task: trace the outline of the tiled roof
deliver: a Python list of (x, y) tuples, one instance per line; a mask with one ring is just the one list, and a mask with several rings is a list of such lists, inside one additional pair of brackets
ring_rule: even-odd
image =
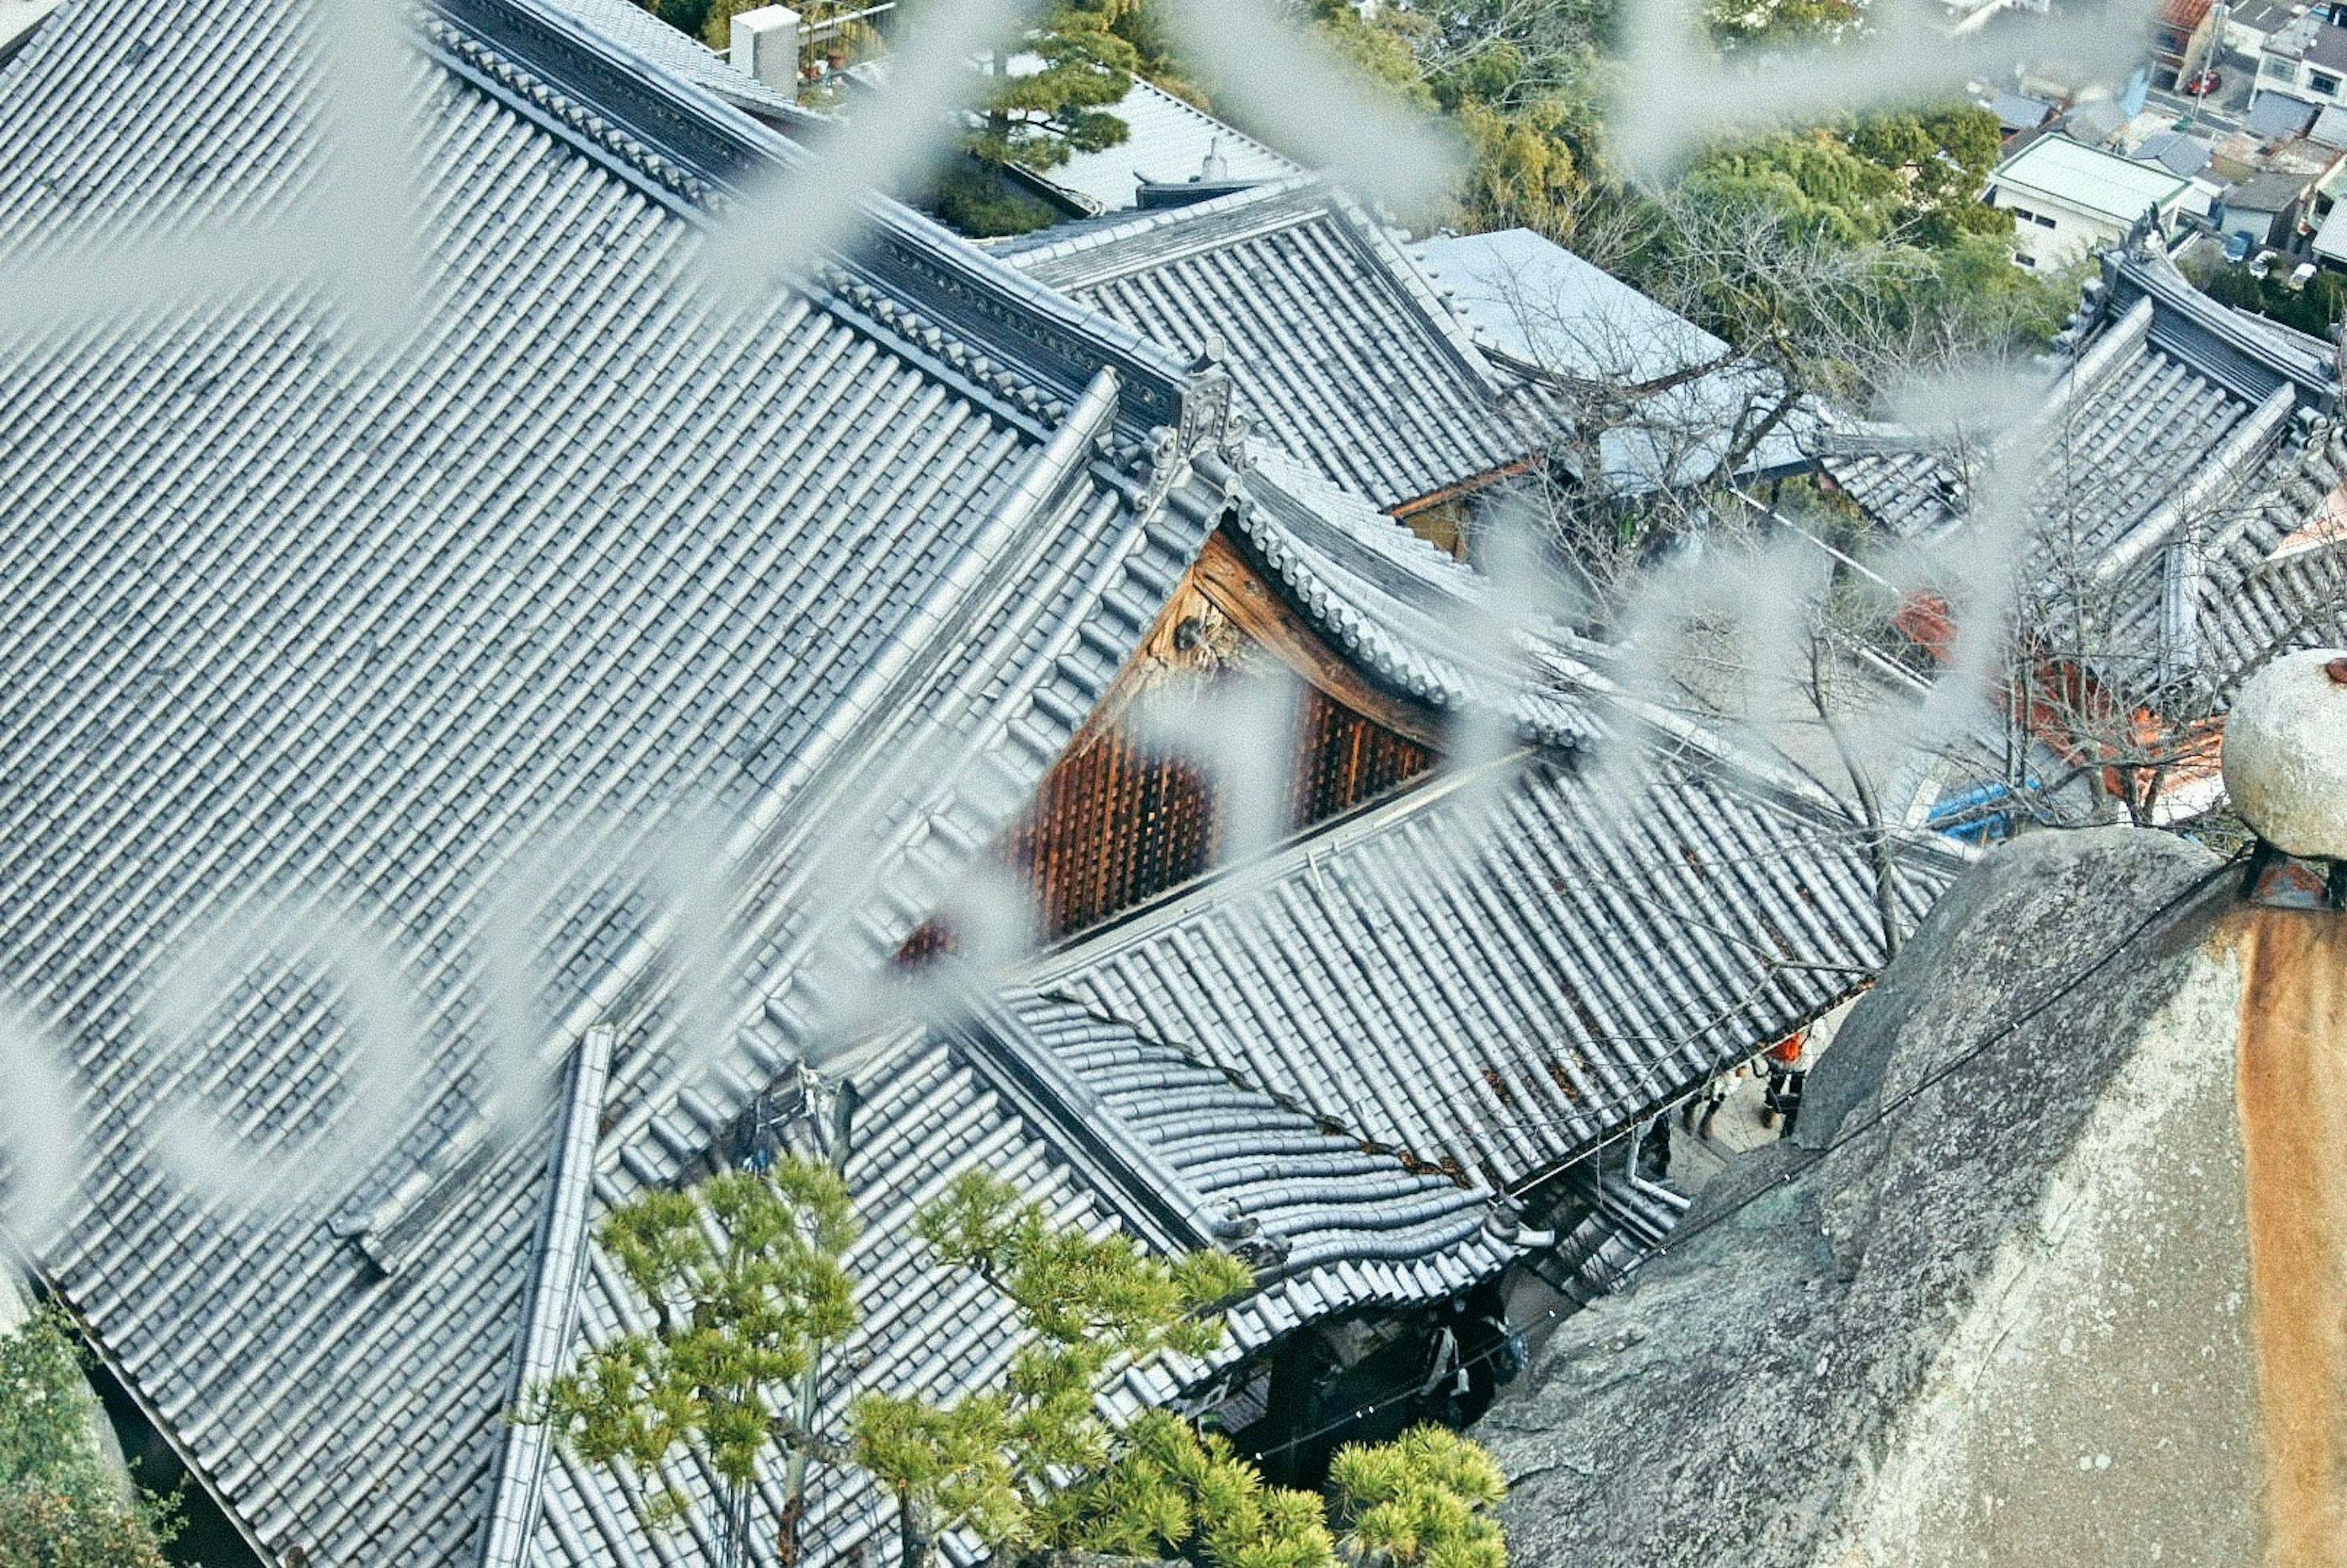
[(1135, 79), (1125, 97), (1109, 111), (1128, 126), (1127, 140), (1101, 151), (1074, 153), (1068, 161), (1036, 177), (1069, 195), (1093, 215), (1128, 212), (1138, 206), (1142, 180), (1176, 186), (1199, 178), (1210, 156), (1221, 159), (1221, 179), (1236, 182), (1268, 182), (1290, 179), (1304, 172), (1299, 165), (1263, 143), (1150, 82)]
[[(1475, 621), (1491, 580), (1290, 457), (1266, 451), (1240, 480), (1244, 500), (1231, 520), (1255, 557), (1330, 641), (1394, 692), (1443, 713), (1501, 702), (1512, 708), (1519, 733), (1528, 743), (1565, 750), (1590, 739), (1591, 723), (1583, 694), (1560, 683), (1527, 682), (1522, 665), (1498, 669), (1460, 645), (1462, 630)], [(1540, 641), (1523, 643), (1523, 659), (1555, 654), (1564, 633), (1542, 627)]]
[(1501, 406), (1503, 384), (1418, 268), (1366, 213), (1319, 182), (1285, 182), (1058, 239), (1051, 233), (1001, 251), (1037, 280), (1087, 302), (1156, 340), (1196, 354), (1220, 349), (1241, 394), (1241, 406), (1264, 435), (1340, 484), (1390, 511), (1481, 481), (1520, 461), (1529, 448)]
[(2284, 93), (2263, 89), (2255, 94), (2245, 119), (2249, 130), (2258, 137), (2270, 140), (2295, 137), (2304, 134), (2317, 118), (2318, 106)]
[[(710, 192), (740, 160), (790, 156), (768, 131), (525, 0), (476, 0), (430, 15), (414, 76), (432, 254), (444, 282), (414, 334), (383, 356), (344, 345), (328, 303), (294, 292), (10, 344), (0, 364), (0, 579), (19, 612), (0, 723), (15, 784), (0, 848), (7, 983), (56, 1026), (94, 1087), (92, 1213), (44, 1261), (108, 1355), (263, 1543), (299, 1543), (327, 1563), (454, 1563), (481, 1526), (544, 1209), (545, 1145), (475, 1154), (477, 1008), (458, 962), (483, 940), (485, 883), (538, 825), (600, 824), (575, 862), (613, 864), (659, 801), (709, 799), (776, 836), (736, 847), (759, 865), (855, 767), (944, 729), (956, 748), (921, 802), (928, 855), (992, 837), (1120, 667), (1199, 545), (1199, 512), (1157, 506), (1143, 437), (1183, 418), (1180, 364), (902, 213), (884, 210), (856, 268), (724, 321), (681, 286)], [(436, 1062), (418, 1065), (415, 1130), (330, 1225), (315, 1212), (240, 1222), (205, 1214), (162, 1173), (141, 1136), (161, 1106), (203, 1095), (264, 1126), (341, 1059), (339, 1036), (314, 1019), (221, 1020), (179, 1051), (142, 1050), (146, 991), (181, 929), (224, 918), (237, 894), (305, 881), (367, 899), (419, 968)], [(297, 199), (313, 172), (295, 8), (218, 0), (175, 8), (168, 47), (126, 50), (115, 12), (84, 0), (61, 9), (0, 72), (0, 257), (29, 236), (94, 237), (164, 217), (248, 221)], [(693, 1087), (671, 1082), (670, 1021), (655, 1017), (616, 1050), (608, 1099), (612, 1136), (655, 1163)], [(638, 925), (610, 910), (573, 931), (553, 1009), (594, 1017), (633, 958)], [(786, 1043), (767, 1021), (749, 1069), (777, 1071)], [(774, 994), (781, 941), (746, 959)]]
[(2228, 188), (2223, 198), (2226, 210), (2277, 213), (2287, 210), (2292, 204), (2305, 197), (2313, 183), (2313, 175), (2267, 169)]
[[(1703, 754), (1656, 751), (1647, 778), (1624, 791), (1543, 759), (1489, 788), (1429, 788), (1292, 851), (1278, 870), (1207, 883), (1158, 912), (1078, 946), (1046, 966), (1040, 979), (1414, 1159), (1511, 1187), (1555, 1171), (1630, 1122), (1826, 1011), (1880, 967), (1884, 945), (1856, 825), (1826, 808), (1786, 799)], [(1901, 879), (1902, 919), (1919, 919), (1950, 871), (1929, 853)]]
[(2133, 156), (2141, 160), (2157, 163), (2170, 173), (2186, 178), (2197, 175), (2209, 167), (2213, 159), (2213, 146), (2205, 139), (2180, 131), (2163, 131), (2146, 138)]
[[(1410, 250), (1455, 307), (1511, 368), (1523, 371), (1524, 396), (1554, 443), (1570, 450), (1573, 428), (1595, 417), (1604, 422), (1595, 439), (1605, 486), (1617, 494), (1636, 494), (1702, 482), (1715, 475), (1739, 424), (1778, 402), (1783, 384), (1774, 374), (1733, 352), (1726, 342), (1533, 231), (1519, 229), (1423, 241)], [(1747, 471), (1801, 466), (1814, 419), (1798, 408), (1747, 455)], [(1688, 373), (1717, 363), (1718, 368), (1688, 378)]]
[[(2106, 585), (2089, 597), (2111, 620), (2096, 633), (2106, 660), (2137, 664), (2129, 684), (2190, 674), (2219, 696), (2271, 653), (2347, 637), (2347, 607), (2320, 560), (2268, 568), (2269, 557), (2323, 509), (2347, 474), (2347, 443), (2338, 426), (2338, 381), (2330, 346), (2259, 318), (2229, 311), (2199, 293), (2161, 256), (2111, 261), (2073, 338), (2072, 358), (2049, 386), (2046, 410), (2036, 427), (2014, 439), (2046, 441), (2037, 485), (2037, 515), (2046, 540), (2066, 540), (2059, 558), (2042, 541), (2049, 574), (2089, 569)], [(1826, 460), (1827, 474), (1877, 522), (1902, 537), (1948, 526), (1964, 516), (1974, 477), (1921, 448), (1847, 453)]]
[(777, 122), (811, 125), (820, 118), (800, 108), (797, 101), (733, 66), (728, 58), (631, 0), (549, 0), (603, 37), (670, 75), (704, 88), (729, 103)]
[[(293, 290), (18, 340), (0, 358), (0, 583), (18, 610), (0, 727), (15, 784), (0, 848), (7, 984), (56, 1028), (91, 1085), (92, 1210), (43, 1263), (110, 1360), (262, 1548), (327, 1563), (440, 1564), (690, 1560), (709, 1538), (644, 1536), (619, 1491), (502, 1422), (517, 1384), (630, 1310), (585, 1230), (614, 1201), (692, 1171), (763, 1088), (794, 1071), (826, 977), (809, 958), (807, 859), (864, 786), (903, 796), (875, 858), (899, 876), (847, 946), (883, 956), (1031, 794), (1225, 514), (1376, 677), (1428, 700), (1490, 679), (1440, 642), (1439, 606), (1464, 579), (1356, 506), (1315, 519), (1308, 481), (1248, 476), (1221, 379), (884, 203), (856, 254), (728, 318), (703, 307), (684, 272), (741, 171), (797, 155), (666, 61), (536, 0), (440, 0), (410, 69), (436, 291), (395, 345), (349, 344), (331, 301)], [(1250, 1344), (1314, 1314), (1447, 1296), (1503, 1260), (1481, 1226), (1490, 1194), (1370, 1149), (1286, 1059), (1327, 1045), (1314, 1009), (1393, 1009), (1341, 1059), (1386, 1085), (1476, 1061), (1514, 1096), (1555, 1057), (1604, 1094), (1550, 1131), (1402, 1115), (1424, 1088), (1396, 1088), (1375, 1138), (1440, 1150), (1487, 1138), (1503, 1169), (1562, 1158), (1614, 1117), (1819, 1006), (1848, 975), (1781, 964), (1777, 942), (1853, 972), (1871, 963), (1860, 862), (1830, 822), (1790, 849), (1759, 836), (1809, 818), (1696, 769), (1654, 786), (1657, 817), (1611, 839), (1607, 802), (1547, 762), (1508, 800), (1523, 841), (1478, 855), (1435, 793), (1351, 830), (1276, 882), (1298, 922), (1292, 993), (1232, 968), (1255, 1010), (1211, 1040), (1155, 1027), (1161, 995), (1128, 1013), (1071, 1008), (1151, 950), (1142, 942), (975, 1031), (910, 1039), (869, 1075), (856, 1156), (879, 1285), (868, 1324), (919, 1378), (950, 1380), (1005, 1349), (988, 1303), (919, 1276), (901, 1240), (925, 1184), (981, 1162), (1072, 1213), (1148, 1221), (1173, 1195), (1235, 1203), (1287, 1239), (1292, 1270), (1240, 1314)], [(303, 0), (195, 0), (172, 11), (169, 46), (133, 50), (98, 0), (70, 0), (0, 72), (0, 261), (33, 235), (97, 240), (148, 223), (268, 219), (317, 178)], [(237, 895), (299, 881), (369, 903), (418, 969), (434, 1060), (415, 1065), (414, 1127), (333, 1213), (207, 1214), (146, 1148), (159, 1109), (208, 1097), (262, 1130), (345, 1070), (338, 1023), (257, 995), (173, 1052), (142, 1050), (149, 985), (185, 930), (232, 916)], [(548, 882), (627, 865), (665, 804), (702, 799), (750, 825), (719, 852), (750, 884), (748, 929), (726, 960), (762, 1005), (710, 1040), (685, 1038), (631, 890), (556, 889), (562, 932), (544, 1053), (573, 1052), (572, 1089), (518, 1147), (487, 1139), (477, 956), (501, 916), (489, 889), (535, 829), (588, 823)], [(1367, 220), (1300, 189), (1265, 233), (1209, 247), (1283, 251), (1265, 292), (1314, 283), (1369, 342), (1282, 383), (1304, 345), (1271, 298), (1235, 297), (1232, 371), (1267, 417), (1310, 384), (1340, 388), (1296, 425), (1330, 452), (1358, 435), (1365, 463), (1472, 468), (1483, 373), (1439, 304)], [(1379, 928), (1389, 878), (1433, 918), (1474, 915), (1455, 950)], [(1577, 702), (1528, 698), (1523, 730), (1554, 744), (1580, 733)], [(1348, 919), (1368, 990), (1348, 999), (1327, 940)], [(1165, 917), (1167, 944), (1197, 940), (1214, 888)], [(868, 1503), (825, 1494), (839, 1541), (871, 1524)], [(1636, 1072), (1618, 1051), (1686, 1038)]]
[[(1136, 1368), (1111, 1393), (1118, 1405), (1169, 1401), (1225, 1363), (1335, 1309), (1417, 1306), (1442, 1300), (1496, 1273), (1518, 1254), (1494, 1225), (1491, 1192), (1406, 1165), (1204, 1061), (1066, 998), (1018, 990), (988, 1009), (983, 1023), (886, 1041), (861, 1071), (846, 1171), (864, 1229), (849, 1255), (863, 1319), (821, 1379), (825, 1424), (836, 1424), (856, 1394), (869, 1389), (949, 1396), (999, 1374), (1014, 1347), (1005, 1300), (982, 1280), (937, 1268), (913, 1232), (912, 1216), (960, 1173), (980, 1170), (1010, 1180), (1067, 1224), (1146, 1229), (1153, 1220), (1133, 1205), (1170, 1198), (1206, 1216), (1256, 1263), (1264, 1286), (1232, 1314), (1225, 1347), (1211, 1364)], [(671, 1562), (687, 1541), (705, 1553), (716, 1547), (706, 1477), (682, 1541), (648, 1531), (631, 1510), (644, 1500), (601, 1471), (558, 1450), (549, 1463), (536, 1556), (515, 1562), (636, 1566)], [(804, 1536), (823, 1562), (847, 1558), (894, 1524), (894, 1510), (853, 1477), (815, 1467)], [(580, 1332), (594, 1342), (638, 1323), (644, 1308), (600, 1255), (590, 1267)], [(1080, 1154), (1060, 1123), (1078, 1118), (1149, 1168), (1148, 1192)], [(754, 1516), (763, 1524), (784, 1516), (779, 1466), (762, 1478)], [(623, 1201), (633, 1184), (608, 1169), (597, 1181), (598, 1206)], [(786, 1117), (785, 1143), (819, 1137)], [(1210, 1245), (1214, 1236), (1176, 1237), (1179, 1244)]]
[(2013, 92), (1998, 92), (1988, 105), (1999, 119), (2001, 128), (2007, 132), (2032, 130), (2043, 125), (2053, 114), (2055, 106), (2044, 99)]

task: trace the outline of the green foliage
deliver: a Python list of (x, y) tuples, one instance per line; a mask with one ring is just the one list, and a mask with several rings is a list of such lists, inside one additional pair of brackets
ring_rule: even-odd
[[(1018, 1342), (999, 1381), (945, 1403), (906, 1390), (870, 1389), (853, 1401), (842, 1441), (764, 1414), (795, 1407), (794, 1382), (853, 1325), (851, 1289), (839, 1258), (855, 1234), (844, 1184), (828, 1167), (788, 1161), (766, 1173), (720, 1175), (691, 1192), (651, 1192), (613, 1213), (602, 1228), (603, 1245), (648, 1306), (654, 1324), (597, 1349), (534, 1398), (518, 1419), (547, 1421), (581, 1458), (661, 1476), (683, 1450), (703, 1456), (721, 1475), (746, 1482), (767, 1450), (859, 1468), (897, 1501), (904, 1568), (928, 1562), (939, 1532), (964, 1530), (1003, 1557), (1056, 1549), (1188, 1558), (1210, 1568), (1332, 1568), (1340, 1562), (1437, 1568), (1497, 1568), (1505, 1559), (1490, 1512), (1503, 1488), (1481, 1448), (1436, 1428), (1339, 1455), (1349, 1533), (1338, 1540), (1320, 1497), (1271, 1487), (1227, 1441), (1165, 1411), (1144, 1411), (1122, 1429), (1103, 1417), (1096, 1396), (1118, 1370), (1157, 1357), (1206, 1357), (1221, 1343), (1220, 1307), (1255, 1284), (1247, 1267), (1218, 1251), (1160, 1258), (1121, 1231), (1099, 1235), (1060, 1223), (1009, 1184), (979, 1172), (963, 1175), (917, 1216), (917, 1233), (939, 1266), (979, 1276), (1012, 1307)], [(682, 1505), (671, 1491), (648, 1511), (658, 1523)]]
[(2009, 233), (1966, 234), (1929, 253), (1930, 271), (1914, 282), (1907, 308), (1909, 314), (1942, 323), (1951, 336), (1986, 347), (2039, 349), (2078, 306), (2079, 291), (2094, 263), (2085, 259), (2063, 273), (2045, 273), (2023, 270), (2012, 264)]
[(1394, 98), (1409, 107), (1431, 112), (1438, 102), (1414, 52), (1413, 39), (1424, 36), (1428, 25), (1413, 13), (1386, 7), (1376, 21), (1366, 20), (1341, 0), (1333, 0), (1315, 6), (1314, 30), (1324, 46), (1352, 67), (1360, 77), (1385, 88)]
[(1505, 1477), (1489, 1452), (1470, 1440), (1439, 1426), (1419, 1426), (1406, 1432), (1393, 1443), (1374, 1447), (1349, 1445), (1333, 1456), (1330, 1473), (1334, 1513), (1346, 1528), (1349, 1559), (1364, 1564), (1392, 1564), (1399, 1568), (1504, 1568), (1507, 1558), (1504, 1538), (1493, 1512), (1506, 1493)]
[(1892, 112), (1860, 117), (1843, 124), (1739, 141), (1708, 155), (1688, 174), (1690, 187), (1732, 200), (1766, 202), (1803, 230), (1849, 246), (1891, 241), (1937, 249), (1966, 234), (2011, 233), (2011, 216), (1978, 200), (2000, 150), (1997, 122), (1986, 110), (1964, 105), (1921, 112)]
[(1103, 150), (1126, 141), (1130, 128), (1109, 110), (1123, 99), (1142, 62), (1140, 52), (1118, 27), (1136, 7), (1136, 0), (1051, 0), (1027, 42), (1027, 51), (1040, 60), (1040, 68), (1023, 76), (1012, 76), (998, 59), (994, 74), (998, 80), (983, 108), (981, 125), (966, 138), (966, 149), (982, 160), (1044, 170), (1061, 165), (1076, 153)]
[(1227, 1568), (1315, 1568), (1336, 1562), (1337, 1544), (1328, 1529), (1323, 1501), (1312, 1494), (1274, 1488), (1220, 1436), (1204, 1434), (1174, 1415), (1153, 1410), (1137, 1417), (1122, 1435), (1117, 1464), (1097, 1471), (1044, 1501), (1037, 1539), (1051, 1546), (1137, 1557), (1179, 1557)]
[[(730, 1173), (686, 1192), (651, 1191), (613, 1212), (601, 1228), (602, 1245), (650, 1308), (653, 1326), (617, 1337), (537, 1393), (523, 1419), (544, 1420), (582, 1458), (605, 1465), (624, 1460), (648, 1477), (662, 1476), (681, 1449), (702, 1454), (719, 1474), (738, 1482), (750, 1481), (769, 1442), (789, 1450), (802, 1436), (778, 1428), (767, 1412), (823, 1350), (844, 1337), (855, 1322), (852, 1282), (839, 1259), (856, 1233), (848, 1196), (838, 1173), (812, 1161), (786, 1160), (764, 1173)], [(656, 1505), (671, 1511), (681, 1501), (671, 1493)]]
[[(1848, 349), (1870, 341), (1882, 351), (1861, 358), (1889, 362), (1892, 342), (1911, 342), (1942, 354), (2001, 352), (2043, 337), (2076, 302), (2066, 288), (2009, 265), (2010, 217), (1978, 200), (2002, 149), (1993, 116), (1969, 104), (1882, 111), (1795, 130), (1734, 139), (1710, 149), (1667, 190), (1634, 186), (1613, 172), (1599, 105), (1608, 94), (1621, 0), (1563, 0), (1531, 6), (1502, 0), (1455, 0), (1408, 13), (1388, 5), (1368, 23), (1334, 0), (1317, 0), (1325, 30), (1359, 56), (1369, 34), (1387, 60), (1407, 46), (1436, 103), (1462, 130), (1472, 159), (1451, 222), (1470, 231), (1522, 225), (1547, 233), (1708, 328), (1802, 389), (1864, 401), (1884, 365), (1853, 361)], [(1831, 46), (1868, 30), (1860, 0), (1712, 0), (1703, 16), (1713, 41), (1727, 50), (1760, 46)]]
[(1823, 131), (1784, 134), (1739, 143), (1711, 154), (1687, 173), (1687, 190), (1725, 203), (1765, 206), (1786, 218), (1794, 230), (1850, 249), (1886, 240), (1896, 229), (1905, 190), (1896, 173), (1859, 155), (1844, 138)]
[(918, 1218), (917, 1232), (941, 1266), (975, 1272), (1000, 1292), (1016, 1312), (1021, 1340), (999, 1387), (941, 1409), (912, 1397), (874, 1393), (858, 1399), (855, 1415), (856, 1460), (919, 1518), (922, 1532), (961, 1527), (996, 1547), (1074, 1544), (1054, 1532), (1070, 1520), (1071, 1503), (1055, 1498), (1071, 1476), (1097, 1478), (1117, 1466), (1126, 1442), (1100, 1414), (1094, 1396), (1112, 1370), (1164, 1353), (1203, 1357), (1220, 1342), (1220, 1322), (1209, 1309), (1253, 1284), (1245, 1266), (1220, 1252), (1158, 1258), (1122, 1232), (1097, 1236), (1061, 1225), (1009, 1184), (980, 1172), (965, 1174)]
[(126, 1502), (101, 1458), (93, 1423), (98, 1418), (96, 1402), (84, 1381), (71, 1329), (56, 1313), (44, 1310), (0, 1341), (0, 1568), (163, 1568), (162, 1547), (178, 1531), (174, 1504), (146, 1495)]
[(1030, 232), (1061, 220), (1062, 212), (1040, 197), (1016, 188), (1000, 169), (965, 159), (957, 161), (931, 190), (926, 205), (935, 217), (963, 235), (981, 239), (1004, 237)]
[(2218, 268), (2203, 285), (2208, 294), (2224, 303), (2260, 313), (2283, 325), (2326, 339), (2342, 319), (2347, 319), (2347, 279), (2330, 272), (2321, 272), (2302, 290), (2291, 290), (2283, 279), (2270, 276), (2261, 281), (2250, 274), (2245, 266), (2229, 265)]
[(1510, 113), (1470, 97), (1456, 111), (1471, 152), (1468, 179), (1460, 197), (1461, 207), (1488, 227), (1527, 227), (1553, 233), (1569, 230), (1574, 210), (1588, 184), (1576, 151), (1575, 108), (1558, 100), (1539, 99)]
[(1184, 63), (1179, 57), (1177, 42), (1168, 24), (1162, 0), (1140, 0), (1124, 7), (1110, 23), (1111, 30), (1134, 48), (1138, 74), (1160, 87), (1204, 108), (1206, 100), (1201, 90), (1186, 78)]
[(1989, 175), (2003, 153), (2000, 127), (1993, 112), (1969, 103), (1930, 109), (1878, 113), (1857, 118), (1840, 134), (1853, 153), (1897, 175), (1905, 189), (1897, 213), (1898, 222), (1919, 244), (1939, 248), (1963, 234), (2010, 234), (2011, 216), (1980, 200)]
[(1713, 40), (1727, 49), (1759, 44), (1814, 43), (1840, 38), (1862, 29), (1867, 20), (1864, 0), (1710, 0), (1702, 12), (1706, 26)]

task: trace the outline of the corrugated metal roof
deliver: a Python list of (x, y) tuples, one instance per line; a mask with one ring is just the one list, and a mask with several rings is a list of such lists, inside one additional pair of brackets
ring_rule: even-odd
[(2053, 115), (2055, 106), (2044, 99), (2013, 92), (2000, 92), (1995, 94), (1989, 106), (1999, 120), (2001, 128), (2007, 132), (2031, 131), (2043, 124)]
[(2024, 186), (2085, 210), (2101, 215), (2123, 228), (2132, 224), (2152, 207), (2164, 210), (2190, 187), (2188, 181), (2162, 168), (2149, 167), (2057, 135), (2037, 138), (1993, 169), (1991, 182), (1996, 186)]
[(2178, 131), (2163, 131), (2146, 138), (2134, 155), (2140, 160), (2157, 163), (2172, 174), (2188, 179), (2207, 169), (2213, 159), (2214, 148), (2208, 140)]
[(2347, 261), (2347, 202), (2337, 202), (2325, 217), (2312, 241), (2312, 248), (2318, 256), (2332, 260)]

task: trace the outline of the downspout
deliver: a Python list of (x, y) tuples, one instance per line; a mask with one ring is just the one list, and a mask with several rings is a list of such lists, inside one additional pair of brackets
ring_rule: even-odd
[[(548, 1189), (520, 1332), (517, 1336), (509, 1384), (511, 1398), (519, 1404), (532, 1387), (559, 1373), (575, 1329), (590, 1235), (589, 1221), (595, 1156), (617, 1029), (599, 1024), (584, 1032), (573, 1054), (565, 1102), (548, 1163)], [(520, 1568), (528, 1563), (542, 1510), (544, 1479), (553, 1435), (544, 1423), (514, 1422), (506, 1431), (479, 1556), (479, 1568)]]

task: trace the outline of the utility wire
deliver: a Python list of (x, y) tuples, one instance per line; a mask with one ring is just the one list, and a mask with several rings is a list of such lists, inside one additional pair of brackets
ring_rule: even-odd
[[(1747, 1207), (1816, 1168), (1832, 1154), (1875, 1130), (1921, 1096), (2035, 1019), (2107, 967), (2147, 933), (2234, 870), (2242, 855), (2239, 853), (2192, 882), (2134, 926), (2095, 959), (1962, 1052), (1947, 1060), (1909, 1089), (1884, 1102), (1873, 1114), (1854, 1127), (1844, 1126), (1835, 1139), (1722, 1208), (1673, 1230), (1650, 1255), (1661, 1256), (1741, 1213)], [(1424, 1380), (1415, 1378), (1386, 1395), (1313, 1430), (1256, 1453), (1258, 1461), (1281, 1456), (1339, 1431), (1417, 1396)], [(1524, 1322), (1507, 1325), (1511, 1336), (1524, 1334), (1579, 1309), (1579, 1304), (1566, 1302)], [(1460, 1359), (1456, 1367), (1461, 1370), (1496, 1358), (1506, 1347), (1504, 1343)], [(1596, 1145), (1588, 1157), (1595, 1158), (1629, 1135), (1626, 1129)]]

